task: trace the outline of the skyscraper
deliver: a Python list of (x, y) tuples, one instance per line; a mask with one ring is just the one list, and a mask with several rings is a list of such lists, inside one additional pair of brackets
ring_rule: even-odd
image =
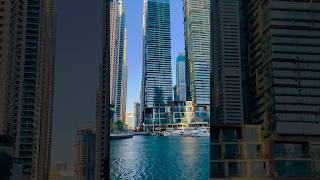
[(237, 177), (245, 179), (271, 179), (270, 174), (269, 165), (267, 157), (267, 149), (264, 145), (263, 129), (261, 125), (245, 125), (243, 117), (243, 106), (242, 79), (241, 60), (240, 37), (240, 0), (215, 0), (211, 2), (211, 50), (212, 54), (211, 85), (212, 90), (211, 99), (211, 112), (212, 116), (211, 121), (211, 148), (213, 153), (211, 153), (211, 179), (221, 178), (226, 179)]
[(95, 133), (90, 129), (79, 129), (77, 132), (76, 154), (76, 160), (74, 166), (75, 173), (77, 178), (77, 180), (94, 180), (95, 174)]
[(182, 53), (177, 57), (176, 64), (176, 93), (177, 99), (174, 100), (177, 101), (186, 101), (186, 78), (185, 74), (186, 70), (185, 66), (186, 60), (185, 62), (185, 57), (184, 53)]
[(240, 15), (239, 11), (240, 7), (240, 1), (238, 0), (231, 1), (227, 0), (212, 1), (214, 14), (212, 20), (212, 33), (211, 35), (213, 39), (212, 47), (212, 72), (213, 82), (212, 86), (213, 90), (211, 108), (214, 109), (212, 116), (214, 117), (214, 123), (231, 124), (243, 124), (242, 78), (240, 42)]
[(141, 98), (141, 106), (142, 116), (141, 120), (143, 120), (143, 113), (146, 107), (150, 107), (160, 103), (164, 103), (168, 102), (172, 100), (172, 85), (171, 62), (171, 47), (170, 24), (170, 0), (144, 0), (143, 30), (143, 62), (142, 75)]
[[(51, 144), (52, 105), (54, 73), (55, 29), (55, 17), (53, 1), (49, 0), (42, 1), (36, 0), (23, 1), (13, 1), (1, 1), (0, 11), (3, 23), (1, 22), (4, 28), (0, 28), (1, 34), (1, 41), (4, 45), (1, 44), (0, 67), (4, 76), (1, 75), (0, 97), (0, 132), (15, 137), (15, 148), (14, 157), (19, 159), (22, 164), (24, 179), (49, 179), (49, 171)], [(4, 41), (2, 41), (2, 35), (4, 35)]]
[(126, 116), (126, 108), (127, 90), (127, 79), (128, 71), (127, 62), (127, 58), (126, 54), (127, 44), (126, 30), (125, 28), (124, 39), (124, 49), (123, 66), (123, 73), (122, 88), (121, 103), (121, 116), (120, 114), (121, 120), (124, 120)]
[(136, 102), (135, 101), (133, 108), (133, 114), (135, 121), (135, 126), (137, 127), (135, 127), (136, 129), (139, 125), (140, 127), (140, 103)]
[(184, 20), (185, 47), (186, 63), (186, 76), (187, 100), (191, 100), (197, 104), (210, 105), (210, 28), (209, 24), (210, 16), (210, 0), (183, 0)]
[(111, 34), (110, 32), (111, 26), (110, 20), (111, 12), (110, 14), (111, 6), (111, 1), (103, 1), (103, 48), (102, 60), (100, 65), (100, 69), (99, 86), (97, 90), (96, 99), (96, 157), (95, 176), (97, 180), (103, 179), (107, 179), (109, 176), (110, 170), (109, 172), (110, 158), (109, 154), (110, 150), (110, 144), (109, 140), (110, 134), (111, 114), (110, 103), (110, 79), (111, 56), (110, 52), (112, 48), (110, 38)]
[(270, 169), (272, 169), (272, 176), (285, 179), (304, 179), (308, 178), (319, 179), (320, 175), (320, 153), (319, 149), (320, 145), (320, 125), (319, 121), (320, 107), (320, 78), (319, 74), (320, 54), (320, 31), (316, 22), (320, 21), (320, 3), (315, 1), (286, 1), (270, 0), (265, 2), (252, 0), (244, 0), (241, 11), (243, 14), (242, 22), (243, 28), (242, 51), (244, 72), (245, 114), (246, 120), (251, 123), (262, 124), (265, 129), (265, 135), (270, 153)]
[(9, 2), (5, 1), (1, 1), (0, 14), (1, 17), (0, 22), (1, 25), (0, 30), (0, 96), (0, 134), (8, 135), (14, 133), (15, 129), (13, 124), (17, 122), (17, 111), (15, 110), (17, 106), (17, 101), (16, 97), (19, 91), (19, 78), (20, 76), (17, 71), (18, 65), (23, 63), (23, 51), (22, 53), (23, 45), (22, 36), (23, 26), (23, 17), (17, 15), (23, 13), (22, 2), (17, 0)]
[(124, 120), (125, 116), (122, 111), (126, 104), (122, 105), (125, 101), (122, 97), (126, 94), (125, 90), (126, 86), (123, 81), (126, 81), (125, 73), (126, 69), (125, 61), (126, 55), (125, 45), (126, 41), (125, 24), (125, 5), (123, 0), (111, 0), (111, 4), (110, 19), (111, 22), (110, 27), (110, 99), (111, 103), (115, 109), (115, 114), (117, 118), (116, 120)]

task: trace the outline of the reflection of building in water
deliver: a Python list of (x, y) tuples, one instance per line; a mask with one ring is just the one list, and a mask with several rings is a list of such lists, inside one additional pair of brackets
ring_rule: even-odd
[(165, 104), (159, 104), (150, 108), (146, 108), (145, 115), (145, 120), (144, 131), (151, 131), (164, 130), (169, 127), (178, 128), (185, 128), (201, 126), (208, 126), (209, 118), (209, 106), (203, 105), (197, 105), (190, 101), (172, 101), (171, 103)]

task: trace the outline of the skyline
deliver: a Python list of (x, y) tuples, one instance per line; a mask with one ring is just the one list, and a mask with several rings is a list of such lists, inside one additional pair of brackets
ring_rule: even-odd
[[(73, 150), (74, 140), (76, 136), (76, 130), (90, 125), (91, 127), (95, 126), (96, 108), (96, 93), (98, 85), (99, 69), (99, 62), (101, 61), (102, 39), (102, 13), (101, 9), (102, 5), (101, 1), (87, 2), (86, 0), (70, 1), (56, 0), (57, 20), (57, 36), (56, 61), (55, 84), (54, 117), (52, 147), (52, 162), (63, 160), (67, 162), (69, 166), (72, 165), (74, 158)], [(142, 30), (143, 0), (135, 1), (125, 0), (126, 6), (127, 50), (128, 77), (127, 104), (127, 112), (132, 112), (134, 102), (139, 102), (142, 70)], [(184, 37), (183, 22), (182, 1), (175, 1), (171, 3), (171, 23), (171, 39), (172, 49), (171, 57), (173, 62), (178, 54), (184, 50)], [(172, 74), (175, 75), (175, 63), (172, 63)], [(175, 84), (175, 78), (173, 78), (173, 84)], [(66, 148), (60, 145), (65, 144)], [(74, 7), (74, 3), (79, 4)]]

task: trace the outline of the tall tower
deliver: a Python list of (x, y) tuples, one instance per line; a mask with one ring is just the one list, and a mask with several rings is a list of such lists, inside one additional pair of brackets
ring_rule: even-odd
[(174, 100), (177, 101), (186, 101), (186, 78), (185, 74), (186, 70), (185, 66), (186, 62), (185, 59), (185, 55), (184, 53), (180, 53), (176, 60), (176, 93), (177, 99)]
[(135, 127), (136, 129), (139, 125), (140, 127), (140, 103), (136, 102), (135, 101), (133, 108), (133, 115), (136, 122), (135, 123), (136, 127)]
[(23, 7), (22, 9), (23, 2), (16, 0), (13, 1), (2, 1), (0, 15), (1, 16), (0, 23), (2, 26), (0, 29), (0, 72), (0, 135), (14, 135), (16, 129), (14, 124), (18, 123), (17, 122), (17, 105), (18, 105), (16, 96), (18, 96), (21, 81), (19, 81), (20, 74), (17, 70), (23, 62), (23, 36), (21, 32), (23, 31), (23, 17), (17, 15), (23, 13)]
[(3, 133), (15, 137), (15, 148), (14, 157), (21, 161), (23, 171), (24, 179), (43, 179), (45, 180), (49, 178), (49, 170), (51, 146), (52, 103), (53, 95), (55, 40), (55, 18), (53, 0), (47, 0), (43, 1), (37, 0), (17, 1), (2, 1), (0, 13), (4, 12), (1, 19), (4, 29), (1, 28), (1, 41), (4, 34), (4, 46), (0, 43), (1, 48), (0, 63), (1, 73), (0, 84), (0, 134)]
[(245, 112), (245, 118), (248, 122), (263, 125), (265, 129), (264, 136), (268, 138), (267, 143), (270, 153), (270, 167), (272, 175), (277, 178), (288, 179), (320, 179), (320, 173), (319, 167), (320, 161), (319, 145), (320, 141), (320, 78), (319, 74), (320, 62), (320, 31), (316, 22), (320, 21), (320, 3), (315, 1), (286, 1), (270, 0), (266, 1), (244, 0), (241, 11), (243, 14), (242, 22), (243, 28), (242, 51), (244, 72)]
[(210, 104), (210, 22), (209, 24), (210, 16), (210, 0), (183, 0), (184, 20), (185, 47), (186, 60), (187, 92), (187, 100), (190, 100), (197, 104), (208, 105)]
[(122, 88), (121, 103), (121, 120), (125, 120), (126, 118), (126, 108), (127, 90), (127, 77), (128, 71), (127, 62), (127, 58), (126, 54), (127, 44), (126, 30), (125, 28), (124, 39), (124, 47), (123, 64), (123, 73)]
[(75, 173), (78, 180), (94, 180), (95, 174), (95, 133), (90, 129), (79, 129), (77, 132), (76, 154), (76, 159), (74, 167)]
[(141, 98), (142, 117), (145, 108), (154, 106), (156, 104), (166, 103), (172, 100), (172, 85), (171, 62), (171, 47), (170, 24), (170, 0), (144, 0), (143, 30), (143, 62), (142, 75)]
[(212, 2), (215, 14), (212, 19), (213, 20), (212, 27), (213, 30), (211, 34), (213, 38), (212, 50), (213, 61), (212, 59), (213, 89), (213, 95), (212, 93), (213, 103), (211, 107), (213, 110), (214, 123), (231, 124), (243, 124), (242, 78), (240, 42), (240, 15), (239, 11), (240, 7), (240, 1), (236, 0), (232, 1), (228, 0), (218, 0)]
[(110, 75), (111, 59), (112, 57), (110, 52), (113, 46), (111, 39), (112, 34), (110, 33), (111, 27), (111, 18), (112, 13), (110, 13), (111, 9), (111, 1), (107, 0), (103, 2), (103, 48), (102, 61), (101, 59), (100, 70), (99, 85), (96, 96), (96, 156), (95, 175), (95, 179), (99, 180), (104, 179), (108, 179), (109, 177), (110, 155), (109, 157), (110, 147), (110, 141), (109, 143), (110, 131), (111, 118), (110, 107), (110, 101), (111, 97), (110, 90), (110, 82), (111, 78)]
[(126, 57), (125, 52), (126, 54), (125, 47), (125, 5), (123, 0), (111, 0), (110, 22), (111, 20), (110, 29), (110, 101), (114, 108), (116, 120), (124, 120), (125, 114), (123, 117), (122, 115), (123, 100), (122, 96), (127, 92), (125, 92), (124, 81), (126, 81), (125, 72), (126, 71), (124, 62)]

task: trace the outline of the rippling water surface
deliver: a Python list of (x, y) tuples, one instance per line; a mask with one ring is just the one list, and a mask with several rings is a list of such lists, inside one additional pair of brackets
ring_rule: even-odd
[(111, 179), (116, 180), (120, 179), (129, 180), (133, 179), (142, 180), (201, 180), (209, 180), (209, 155), (210, 157), (209, 137), (170, 137), (148, 136), (136, 136), (132, 139), (116, 140), (111, 141)]

